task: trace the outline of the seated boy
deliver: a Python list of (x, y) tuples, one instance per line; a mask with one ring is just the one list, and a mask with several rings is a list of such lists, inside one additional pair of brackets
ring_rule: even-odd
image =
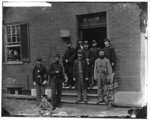
[(39, 109), (39, 113), (43, 116), (51, 116), (53, 107), (52, 106), (50, 102), (48, 102), (48, 101), (47, 97), (48, 99), (47, 95), (43, 94), (42, 97), (42, 99), (38, 107)]

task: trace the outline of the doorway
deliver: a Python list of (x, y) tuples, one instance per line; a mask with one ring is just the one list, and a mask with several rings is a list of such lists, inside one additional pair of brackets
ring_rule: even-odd
[(82, 31), (82, 35), (83, 41), (86, 40), (89, 42), (89, 47), (93, 46), (92, 45), (92, 40), (96, 40), (98, 48), (99, 47), (100, 48), (104, 48), (104, 42), (103, 41), (106, 37), (106, 27), (94, 27), (96, 28), (91, 28), (83, 29)]
[(78, 20), (78, 34), (79, 40), (85, 41), (86, 39), (89, 43), (89, 47), (91, 47), (92, 43), (92, 40), (96, 40), (97, 44), (99, 48), (104, 48), (104, 44), (103, 40), (106, 38), (107, 38), (106, 22), (106, 12), (99, 12), (97, 13), (93, 13), (89, 14), (79, 15), (77, 16)]

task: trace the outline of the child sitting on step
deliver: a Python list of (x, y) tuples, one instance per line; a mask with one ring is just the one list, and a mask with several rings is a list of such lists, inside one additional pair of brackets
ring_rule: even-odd
[(48, 96), (44, 94), (42, 95), (42, 99), (38, 107), (39, 109), (39, 111), (40, 115), (45, 116), (51, 116), (53, 107), (52, 106), (50, 102), (48, 100)]

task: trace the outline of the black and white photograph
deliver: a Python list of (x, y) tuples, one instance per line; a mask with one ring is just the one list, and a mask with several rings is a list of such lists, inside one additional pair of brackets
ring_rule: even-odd
[(2, 1), (2, 52), (1, 56), (2, 60), (1, 97), (1, 117), (21, 117), (76, 118), (90, 118), (137, 119), (147, 119), (148, 92), (147, 91), (148, 84), (147, 73), (147, 63), (148, 23), (148, 2), (138, 1), (131, 2), (123, 1), (112, 1), (108, 2), (100, 1), (17, 1)]

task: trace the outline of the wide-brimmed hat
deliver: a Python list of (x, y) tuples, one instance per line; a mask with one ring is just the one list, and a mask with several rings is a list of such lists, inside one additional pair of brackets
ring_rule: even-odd
[(84, 42), (84, 45), (88, 45), (88, 41), (86, 39)]
[(41, 57), (37, 57), (36, 61), (41, 62), (42, 62), (42, 58)]
[(92, 44), (96, 44), (97, 43), (96, 40), (92, 40)]
[(54, 59), (56, 57), (60, 58), (60, 53), (59, 55), (58, 53), (54, 55)]

